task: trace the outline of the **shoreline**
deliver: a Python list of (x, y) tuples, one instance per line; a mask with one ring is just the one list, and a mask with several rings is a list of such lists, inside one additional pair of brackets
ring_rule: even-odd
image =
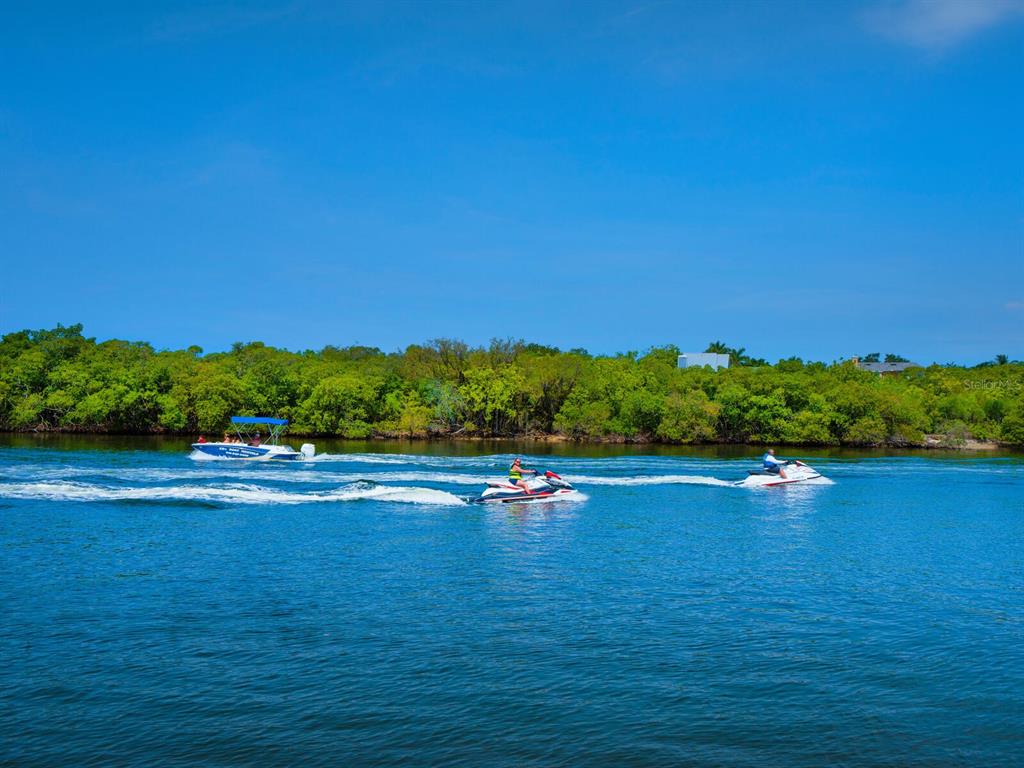
[[(284, 437), (317, 440), (362, 441), (372, 443), (396, 441), (406, 441), (425, 444), (451, 442), (472, 444), (488, 442), (507, 443), (528, 442), (585, 446), (608, 446), (621, 445), (637, 446), (698, 447), (757, 446), (790, 448), (895, 449), (976, 452), (997, 451), (1022, 451), (1024, 446), (1003, 442), (966, 439), (961, 442), (952, 442), (940, 435), (926, 435), (922, 443), (889, 443), (863, 444), (849, 443), (829, 444), (774, 442), (770, 443), (713, 441), (682, 443), (614, 436), (596, 439), (592, 438), (578, 439), (559, 434), (527, 434), (514, 436), (448, 435), (415, 436), (411, 435), (381, 434), (355, 438), (336, 435), (313, 434), (294, 432)], [(204, 433), (155, 431), (149, 432), (127, 432), (68, 429), (0, 430), (0, 434), (27, 436), (95, 436), (157, 438), (184, 438), (193, 439)]]

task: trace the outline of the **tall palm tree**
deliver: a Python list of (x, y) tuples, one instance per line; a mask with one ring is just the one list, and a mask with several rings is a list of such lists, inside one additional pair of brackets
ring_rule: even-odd
[(707, 346), (705, 352), (709, 353), (730, 354), (732, 351), (726, 344), (720, 341), (714, 341)]
[(1008, 356), (1004, 354), (997, 354), (995, 358), (995, 363), (998, 365), (1006, 365), (1008, 362)]

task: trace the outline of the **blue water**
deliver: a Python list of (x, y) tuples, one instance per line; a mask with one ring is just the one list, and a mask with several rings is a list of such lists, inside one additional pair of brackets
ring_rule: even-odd
[(331, 765), (999, 766), (1024, 764), (1024, 461), (1020, 458), (822, 457), (812, 461), (834, 484), (755, 490), (733, 487), (749, 461), (677, 456), (557, 457), (549, 466), (580, 485), (582, 499), (527, 507), (467, 505), (485, 478), (500, 476), (508, 456), (343, 454), (298, 467), (191, 462), (183, 451), (0, 448), (0, 761), (20, 765)]

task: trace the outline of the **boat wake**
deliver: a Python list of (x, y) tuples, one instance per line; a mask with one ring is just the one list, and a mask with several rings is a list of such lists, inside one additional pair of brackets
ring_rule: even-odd
[[(736, 483), (707, 476), (693, 475), (648, 475), (617, 477), (608, 477), (567, 474), (562, 476), (574, 486), (587, 485), (621, 486), (668, 485), (686, 484), (731, 487)], [(381, 472), (379, 473), (364, 473), (361, 477), (371, 477), (375, 480), (406, 482), (429, 482), (468, 485), (477, 485), (488, 482), (502, 482), (505, 476), (490, 476), (460, 473), (430, 472)]]
[(31, 499), (54, 501), (181, 501), (235, 504), (294, 504), (370, 500), (427, 505), (463, 506), (467, 503), (449, 492), (428, 488), (384, 486), (363, 482), (331, 490), (299, 493), (245, 484), (227, 484), (219, 486), (190, 485), (151, 487), (117, 487), (75, 482), (32, 482), (24, 483), (0, 484), (0, 498)]
[(306, 459), (305, 463), (336, 463), (340, 462), (353, 463), (386, 464), (428, 463), (424, 460), (432, 457), (417, 456), (402, 454), (340, 454), (322, 453)]
[[(332, 454), (326, 453), (301, 463), (312, 469), (311, 465), (341, 463), (378, 465), (381, 469), (369, 468), (358, 474), (346, 473), (329, 473), (333, 479), (344, 480), (366, 477), (381, 481), (440, 483), (454, 485), (477, 485), (484, 482), (497, 482), (505, 478), (495, 474), (496, 467), (505, 464), (507, 457), (498, 455), (465, 457), (431, 456), (400, 454)], [(741, 482), (737, 479), (724, 479), (702, 474), (627, 474), (616, 476), (586, 474), (587, 470), (612, 468), (617, 460), (587, 460), (571, 459), (564, 464), (575, 464), (579, 475), (563, 465), (562, 477), (574, 485), (631, 486), (686, 485), (722, 487), (735, 487)], [(644, 464), (652, 464), (651, 470), (656, 466), (649, 458), (628, 458), (629, 468), (643, 472)], [(692, 468), (698, 470), (708, 468), (700, 463), (694, 462)], [(419, 466), (413, 469), (397, 469), (408, 465)], [(471, 470), (467, 472), (451, 471), (456, 468)], [(813, 484), (830, 484), (831, 480)]]
[[(339, 480), (371, 479), (375, 481), (398, 482), (424, 482), (454, 485), (478, 485), (489, 482), (500, 482), (504, 480), (504, 476), (449, 472), (417, 471), (385, 471), (356, 474), (329, 473), (329, 477)], [(702, 475), (648, 475), (613, 477), (565, 474), (564, 478), (575, 486), (584, 485), (626, 486), (665, 485), (699, 485), (729, 487), (734, 486), (735, 482)]]
[(646, 476), (614, 477), (570, 476), (569, 478), (573, 484), (589, 485), (623, 486), (673, 485), (698, 485), (728, 487), (735, 486), (734, 482), (708, 476), (696, 475), (650, 475)]
[[(231, 480), (247, 476), (268, 481), (291, 483), (356, 483), (361, 481), (380, 482), (425, 483), (476, 486), (489, 482), (499, 482), (505, 478), (493, 473), (482, 474), (463, 472), (420, 470), (363, 470), (359, 472), (340, 472), (315, 468), (310, 466), (269, 466), (265, 463), (247, 463), (243, 466), (207, 457), (204, 461), (212, 462), (205, 468), (184, 469), (128, 468), (106, 469), (92, 468), (38, 468), (30, 472), (36, 480), (53, 480), (75, 476), (102, 481), (106, 479), (130, 482), (167, 482), (176, 480), (215, 479)], [(736, 482), (703, 475), (650, 475), (600, 476), (566, 473), (565, 478), (574, 485), (629, 486), (678, 485), (733, 486)]]
[[(62, 464), (39, 461), (0, 467), (0, 498), (144, 503), (241, 504), (297, 504), (367, 500), (428, 505), (462, 505), (469, 498), (462, 489), (483, 487), (505, 481), (506, 457), (495, 455), (466, 457), (393, 454), (322, 454), (316, 458), (291, 461), (286, 463), (251, 461), (240, 462), (211, 460), (152, 467), (139, 462), (110, 465), (85, 460)], [(732, 470), (739, 476), (746, 464), (638, 457), (618, 459), (564, 458), (562, 478), (578, 490), (653, 487), (751, 487), (751, 481), (712, 476)], [(822, 477), (791, 485), (831, 485), (833, 481)], [(573, 500), (584, 501), (588, 497), (580, 492)]]

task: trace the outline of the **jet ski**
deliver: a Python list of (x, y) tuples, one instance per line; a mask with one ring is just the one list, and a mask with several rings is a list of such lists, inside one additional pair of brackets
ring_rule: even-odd
[(828, 483), (820, 473), (801, 461), (795, 460), (787, 462), (785, 466), (786, 478), (784, 479), (777, 473), (771, 473), (764, 470), (750, 470), (747, 477), (737, 484), (744, 487), (767, 487), (799, 483), (806, 483), (818, 480)]
[(501, 482), (488, 482), (487, 487), (479, 497), (474, 499), (474, 503), (531, 503), (545, 501), (562, 496), (569, 496), (577, 493), (573, 486), (554, 472), (547, 471), (542, 474), (536, 475), (526, 481), (529, 493), (522, 488), (507, 481)]

